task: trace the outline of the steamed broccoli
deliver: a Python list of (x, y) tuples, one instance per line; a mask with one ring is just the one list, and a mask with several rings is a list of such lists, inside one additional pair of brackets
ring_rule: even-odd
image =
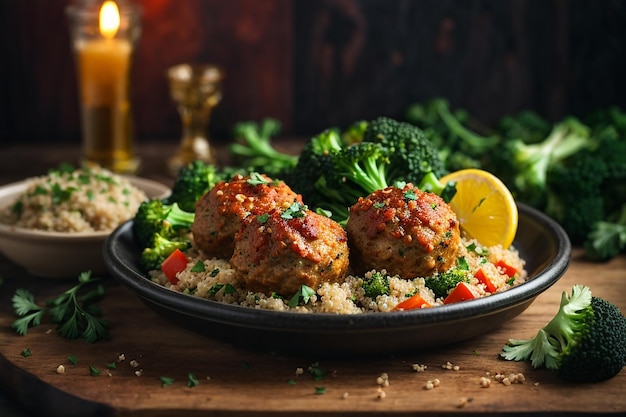
[(620, 211), (616, 214), (615, 218), (610, 217), (606, 220), (597, 222), (592, 225), (584, 244), (586, 254), (591, 260), (603, 261), (613, 258), (626, 250), (626, 203), (624, 203)]
[(140, 264), (143, 269), (147, 271), (160, 269), (161, 265), (169, 255), (177, 249), (184, 251), (188, 249), (191, 245), (190, 240), (181, 235), (167, 238), (158, 233), (155, 233), (147, 247), (145, 247), (141, 253), (140, 260)]
[(279, 151), (272, 146), (271, 139), (280, 132), (281, 125), (278, 120), (271, 118), (265, 118), (259, 123), (251, 121), (245, 121), (239, 122), (235, 125), (234, 130), (235, 142), (231, 144), (230, 151), (236, 163), (249, 171), (257, 171), (262, 172), (273, 178), (283, 178), (287, 172), (294, 168), (298, 160), (297, 155), (292, 155)]
[(529, 360), (534, 368), (544, 367), (554, 371), (557, 376), (567, 380), (581, 382), (594, 382), (608, 379), (618, 374), (626, 363), (626, 319), (617, 307), (606, 300), (593, 296), (589, 288), (581, 285), (574, 285), (570, 297), (563, 291), (559, 310), (553, 319), (538, 332), (534, 338), (525, 340), (510, 339), (500, 355), (505, 359), (518, 361)]
[(369, 122), (363, 136), (363, 142), (380, 143), (389, 150), (389, 167), (387, 171), (387, 177), (390, 184), (399, 181), (409, 182), (418, 185), (425, 175), (431, 172), (438, 178), (442, 176), (447, 172), (437, 150), (421, 129), (414, 125), (386, 117), (380, 117)]
[(213, 164), (197, 160), (180, 169), (174, 182), (170, 196), (165, 201), (170, 204), (175, 202), (184, 210), (190, 212), (194, 212), (196, 203), (202, 195), (207, 192), (220, 181), (230, 179), (233, 173), (227, 170), (221, 170)]
[(362, 286), (366, 296), (371, 298), (375, 298), (380, 295), (389, 295), (390, 291), (389, 281), (387, 276), (378, 271), (374, 271), (369, 278), (364, 279)]
[[(324, 196), (316, 189), (316, 183), (320, 183), (324, 180), (322, 174), (331, 171), (333, 164), (332, 159), (332, 155), (340, 150), (344, 145), (341, 138), (341, 134), (339, 130), (335, 128), (331, 128), (323, 131), (311, 138), (304, 146), (299, 156), (296, 167), (284, 178), (285, 182), (295, 191), (300, 194), (310, 207), (318, 208), (320, 203), (324, 200)], [(345, 210), (339, 205), (338, 210)]]
[(309, 206), (332, 212), (332, 218), (341, 223), (345, 222), (349, 214), (348, 210), (360, 197), (364, 197), (377, 190), (409, 182), (419, 185), (424, 180), (423, 185), (433, 192), (441, 191), (445, 188), (437, 180), (445, 171), (436, 151), (420, 129), (410, 124), (397, 121), (389, 118), (382, 117), (368, 122), (360, 122), (357, 131), (364, 128), (362, 140), (356, 140), (348, 144), (341, 138), (345, 138), (339, 129), (328, 129), (313, 137), (305, 146), (299, 158), (297, 166), (285, 180), (296, 192), (300, 193)]
[(168, 204), (158, 199), (151, 199), (141, 203), (134, 217), (132, 226), (133, 234), (141, 250), (140, 264), (147, 270), (158, 269), (163, 261), (177, 248), (183, 250), (190, 246), (190, 239), (188, 235), (196, 214), (181, 209), (177, 203)]
[(594, 224), (607, 220), (611, 217), (617, 217), (622, 204), (626, 203), (626, 141), (612, 126), (602, 130), (594, 132), (592, 138), (595, 147), (584, 152), (578, 152), (559, 164), (553, 166), (548, 172), (545, 212), (563, 226), (573, 243), (581, 244), (587, 240)]
[(160, 234), (162, 237), (169, 238), (180, 236), (182, 232), (189, 230), (195, 217), (194, 213), (182, 210), (177, 203), (168, 204), (158, 199), (150, 199), (141, 203), (133, 219), (133, 223), (132, 227), (133, 233), (139, 245), (143, 248), (150, 245), (155, 234)]
[(425, 285), (432, 290), (436, 298), (443, 298), (447, 296), (451, 290), (455, 288), (459, 282), (469, 282), (470, 278), (469, 270), (459, 267), (455, 267), (447, 271), (430, 276), (425, 278)]
[(441, 98), (435, 98), (425, 103), (414, 103), (407, 109), (406, 116), (407, 121), (421, 128), (434, 145), (447, 170), (455, 170), (467, 168), (480, 168), (482, 164), (482, 158), (486, 152), (495, 148), (500, 142), (500, 138), (496, 135), (483, 136), (475, 132), (468, 127), (470, 120), (469, 114), (462, 109), (451, 110), (448, 100)]
[(541, 142), (528, 144), (520, 138), (511, 138), (505, 139), (502, 151), (493, 154), (495, 160), (498, 167), (497, 171), (504, 181), (509, 187), (517, 199), (536, 207), (541, 207), (545, 202), (547, 191), (548, 173), (552, 168), (573, 155), (595, 146), (588, 127), (575, 118), (571, 117), (556, 124), (549, 135)]
[(351, 124), (341, 135), (342, 143), (349, 145), (354, 143), (358, 143), (363, 141), (363, 137), (368, 125), (368, 122), (364, 120), (360, 120)]
[(501, 136), (505, 138), (513, 138), (521, 140), (525, 143), (529, 144), (536, 143), (543, 141), (550, 133), (552, 126), (548, 121), (533, 111), (525, 110), (513, 115), (504, 115), (497, 123), (496, 129)]

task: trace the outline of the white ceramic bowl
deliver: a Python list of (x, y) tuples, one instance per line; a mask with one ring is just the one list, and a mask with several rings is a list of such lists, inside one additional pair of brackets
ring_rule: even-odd
[[(51, 278), (75, 278), (82, 272), (90, 270), (95, 274), (104, 274), (108, 270), (105, 266), (102, 251), (103, 243), (111, 232), (68, 233), (31, 230), (0, 223), (0, 251), (9, 260), (23, 267), (32, 275)], [(144, 191), (149, 198), (161, 198), (167, 196), (171, 190), (165, 185), (149, 179), (129, 176), (129, 181), (138, 188)], [(25, 180), (0, 187), (0, 209), (12, 204), (20, 193), (26, 189), (29, 181)]]

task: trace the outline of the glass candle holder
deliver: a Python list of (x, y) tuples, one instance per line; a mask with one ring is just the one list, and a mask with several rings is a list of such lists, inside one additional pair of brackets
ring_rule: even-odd
[(223, 69), (215, 65), (205, 64), (181, 64), (169, 68), (167, 72), (171, 97), (175, 103), (181, 119), (182, 129), (182, 135), (177, 152), (168, 161), (168, 167), (171, 174), (176, 176), (181, 168), (195, 160), (199, 160), (213, 164), (217, 163), (214, 148), (210, 145), (209, 134), (209, 125), (212, 112), (222, 98), (222, 81), (225, 75)]
[(68, 5), (66, 10), (69, 21), (72, 49), (76, 58), (81, 119), (82, 147), (82, 164), (87, 166), (92, 165), (99, 165), (118, 173), (132, 173), (138, 170), (140, 161), (134, 150), (133, 116), (131, 98), (131, 70), (134, 51), (141, 33), (140, 16), (141, 11), (139, 7), (123, 1), (85, 1)]

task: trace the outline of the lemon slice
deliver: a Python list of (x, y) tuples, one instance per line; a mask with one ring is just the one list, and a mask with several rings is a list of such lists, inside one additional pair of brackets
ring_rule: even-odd
[(450, 206), (457, 215), (461, 228), (469, 237), (478, 240), (482, 245), (491, 246), (499, 244), (504, 248), (508, 248), (512, 243), (516, 234), (518, 225), (518, 209), (511, 192), (499, 178), (487, 171), (479, 169), (463, 169), (449, 174), (439, 179), (443, 184), (452, 181), (456, 183), (457, 192), (450, 202)]

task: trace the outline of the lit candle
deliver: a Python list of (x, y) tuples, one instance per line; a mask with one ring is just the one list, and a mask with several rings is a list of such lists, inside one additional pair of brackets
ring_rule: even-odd
[(117, 5), (114, 1), (105, 1), (101, 8), (99, 15), (99, 31), (102, 37), (101, 39), (80, 40), (76, 43), (82, 104), (88, 107), (117, 106), (121, 109), (127, 106), (127, 96), (132, 48), (131, 42), (127, 39), (118, 39), (114, 38), (120, 26), (120, 14)]
[(130, 81), (132, 57), (135, 42), (139, 35), (138, 9), (128, 5), (119, 7), (115, 1), (107, 0), (98, 9), (73, 7), (67, 8), (71, 23), (74, 50), (76, 54), (82, 122), (83, 146), (83, 161), (84, 165), (97, 164), (117, 172), (131, 173), (137, 170), (139, 162), (133, 151), (132, 114)]

